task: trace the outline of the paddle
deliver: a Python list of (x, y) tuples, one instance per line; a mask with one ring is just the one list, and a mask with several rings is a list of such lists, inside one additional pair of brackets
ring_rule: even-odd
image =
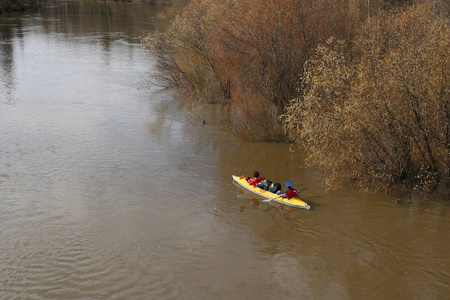
[[(280, 196), (273, 198), (264, 200), (261, 202), (269, 202), (281, 196), (281, 195)], [(298, 191), (298, 194), (305, 192), (307, 192), (308, 188), (303, 188), (302, 190)]]

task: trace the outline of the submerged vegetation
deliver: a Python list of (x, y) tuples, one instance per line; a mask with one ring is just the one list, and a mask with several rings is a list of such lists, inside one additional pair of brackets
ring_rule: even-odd
[(152, 50), (158, 64), (158, 83), (168, 86), (175, 86), (188, 92), (195, 103), (221, 103), (223, 122), (235, 133), (249, 140), (292, 140), (304, 146), (309, 164), (323, 171), (329, 184), (334, 186), (349, 180), (357, 182), (361, 188), (388, 189), (400, 183), (416, 184), (425, 189), (450, 180), (450, 43), (449, 12), (448, 1), (378, 0), (315, 0), (191, 0), (167, 32), (150, 34), (143, 40)]

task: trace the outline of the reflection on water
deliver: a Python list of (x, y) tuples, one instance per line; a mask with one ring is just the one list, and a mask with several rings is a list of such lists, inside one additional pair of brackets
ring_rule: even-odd
[[(361, 194), (349, 188), (334, 192), (323, 191), (313, 171), (304, 169), (301, 157), (293, 156), (290, 145), (278, 143), (247, 143), (237, 140), (212, 126), (217, 111), (207, 111), (207, 125), (189, 117), (185, 107), (169, 91), (146, 86), (145, 81), (151, 62), (150, 55), (137, 43), (142, 33), (164, 26), (158, 18), (166, 9), (131, 4), (126, 2), (46, 1), (41, 11), (0, 16), (0, 229), (2, 236), (0, 243), (0, 298), (5, 299), (194, 299), (445, 299), (450, 292), (449, 217), (449, 203), (443, 199), (415, 197), (413, 203), (396, 204), (396, 198), (378, 194)], [(292, 209), (272, 202), (266, 203), (232, 184), (231, 174), (251, 174), (257, 168), (264, 177), (281, 182), (292, 180), (298, 189), (309, 187), (303, 198), (313, 207), (310, 211)]]
[(2, 81), (2, 90), (5, 91), (5, 97), (8, 101), (12, 101), (13, 99), (15, 84), (15, 74), (14, 70), (13, 49), (14, 49), (11, 42), (9, 42), (13, 34), (13, 29), (9, 26), (0, 31), (1, 36), (0, 49), (0, 54), (1, 64), (0, 73)]

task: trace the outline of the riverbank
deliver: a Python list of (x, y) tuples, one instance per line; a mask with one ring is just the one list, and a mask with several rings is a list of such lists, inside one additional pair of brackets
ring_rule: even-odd
[(38, 2), (35, 0), (0, 0), (0, 13), (5, 13), (17, 11), (21, 11), (31, 9), (37, 9), (38, 7)]
[[(375, 189), (384, 190), (404, 184), (429, 191), (432, 186), (450, 181), (450, 125), (448, 85), (450, 62), (448, 58), (450, 30), (448, 15), (449, 7), (444, 1), (419, 1), (413, 4), (408, 1), (371, 3), (361, 0), (355, 1), (348, 10), (346, 1), (334, 0), (315, 5), (306, 0), (292, 1), (287, 0), (222, 2), (218, 0), (192, 0), (165, 33), (153, 32), (142, 40), (151, 49), (157, 64), (157, 79), (160, 84), (179, 88), (198, 106), (214, 103), (222, 106), (222, 124), (235, 134), (248, 141), (293, 141), (306, 147), (308, 165), (323, 170), (327, 183), (355, 182), (363, 190), (375, 185)], [(167, 49), (176, 50), (168, 54)]]

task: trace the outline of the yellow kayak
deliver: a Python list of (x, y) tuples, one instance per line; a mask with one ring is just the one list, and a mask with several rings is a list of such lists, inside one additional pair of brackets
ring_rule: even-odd
[(232, 175), (233, 180), (237, 183), (242, 187), (258, 195), (276, 202), (289, 206), (299, 208), (310, 210), (310, 206), (307, 203), (296, 197), (289, 199), (284, 198), (263, 189), (250, 185), (247, 181), (245, 176), (238, 176)]

